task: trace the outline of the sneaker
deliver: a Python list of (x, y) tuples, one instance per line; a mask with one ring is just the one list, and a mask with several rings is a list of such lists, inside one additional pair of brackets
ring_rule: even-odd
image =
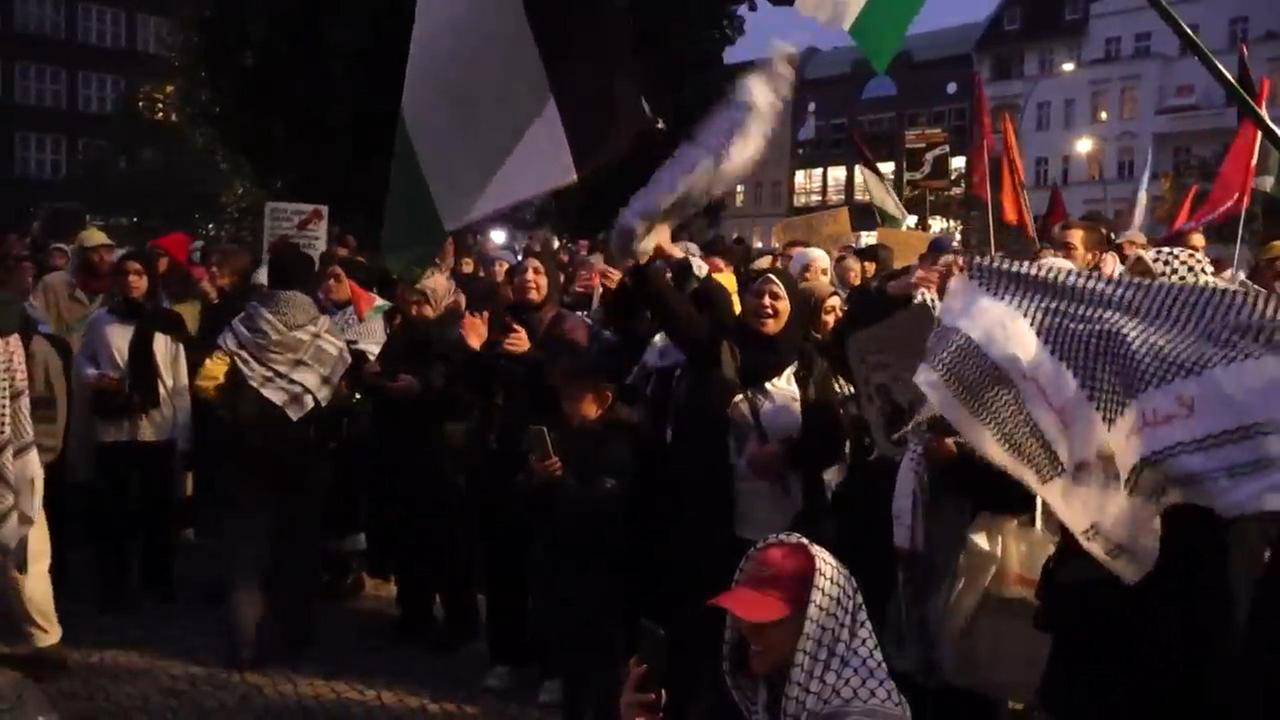
[(498, 665), (491, 668), (485, 676), (482, 682), (482, 688), (487, 691), (494, 692), (504, 692), (508, 690), (513, 686), (514, 680), (514, 669), (510, 666)]
[(563, 684), (561, 680), (555, 679), (544, 681), (540, 686), (537, 696), (537, 704), (542, 707), (559, 707), (563, 702)]

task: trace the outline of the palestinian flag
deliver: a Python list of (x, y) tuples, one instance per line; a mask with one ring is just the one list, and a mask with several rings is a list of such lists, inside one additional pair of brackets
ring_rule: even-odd
[(846, 30), (878, 73), (884, 73), (893, 59), (901, 49), (909, 27), (924, 5), (925, 0), (794, 0), (794, 7), (801, 13), (826, 24), (836, 26)]
[(462, 228), (521, 202), (569, 185), (621, 155), (639, 130), (650, 125), (638, 87), (628, 77), (627, 27), (615, 10), (616, 3), (583, 0), (418, 0), (406, 75), (384, 223), (383, 250), (396, 265), (434, 258), (447, 231)]
[(856, 170), (861, 176), (880, 223), (881, 227), (901, 228), (905, 222), (908, 213), (893, 189), (886, 183), (880, 174), (865, 165), (857, 165)]

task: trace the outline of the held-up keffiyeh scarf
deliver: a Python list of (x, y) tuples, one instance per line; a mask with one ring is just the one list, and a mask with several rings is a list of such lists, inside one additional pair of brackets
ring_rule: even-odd
[(345, 308), (335, 314), (332, 319), (334, 326), (352, 350), (365, 354), (372, 361), (377, 358), (388, 337), (384, 315), (391, 305), (379, 296), (363, 289), (353, 281), (348, 281), (351, 289), (352, 302)]
[[(808, 548), (815, 560), (814, 580), (801, 636), (782, 693), (780, 719), (785, 720), (819, 720), (823, 718), (864, 718), (868, 720), (906, 720), (911, 717), (910, 710), (891, 678), (856, 584), (847, 570), (826, 551), (796, 533), (784, 533), (763, 539), (755, 549), (772, 544), (800, 544)], [(732, 620), (727, 624), (723, 666), (728, 685), (745, 718), (765, 718), (765, 680), (752, 676), (735, 662), (736, 648), (741, 641), (740, 633)], [(741, 565), (735, 578), (735, 584), (745, 568)]]
[(34, 428), (31, 416), (25, 353), (20, 336), (16, 333), (0, 338), (0, 547), (6, 552), (17, 552), (19, 560), (16, 565), (20, 572), (25, 572), (25, 553), (21, 552), (21, 547), (39, 512), (42, 501), (37, 491), (43, 472), (36, 448)]
[(333, 332), (330, 320), (320, 314), (314, 302), (304, 294), (296, 292), (270, 292), (259, 302), (249, 304), (244, 311), (219, 338), (219, 346), (230, 355), (247, 382), (283, 410), (294, 420), (301, 418), (317, 405), (324, 406), (331, 400), (342, 376), (350, 364), (351, 356), (344, 342)]
[[(1160, 511), (1178, 502), (1204, 505), (1228, 517), (1280, 508), (1280, 316), (1280, 298), (1223, 287), (1212, 282), (1185, 284), (1138, 278), (1112, 279), (1002, 260), (976, 260), (967, 274), (953, 279), (916, 381), (929, 399), (976, 450), (1038, 493), (1087, 550), (1121, 578), (1134, 583), (1152, 568), (1158, 549)], [(1199, 275), (1172, 251), (1151, 251), (1157, 272), (1168, 278)]]

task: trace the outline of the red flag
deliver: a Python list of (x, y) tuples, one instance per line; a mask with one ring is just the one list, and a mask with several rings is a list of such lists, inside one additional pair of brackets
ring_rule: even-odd
[(973, 145), (968, 154), (968, 164), (970, 180), (969, 187), (969, 194), (989, 203), (991, 199), (989, 193), (990, 168), (989, 155), (995, 149), (990, 110), (981, 77), (975, 72), (974, 77), (974, 97), (972, 114), (975, 119)]
[(1040, 224), (1040, 237), (1047, 237), (1055, 226), (1067, 220), (1069, 216), (1065, 201), (1059, 186), (1055, 183), (1052, 188), (1046, 209)]
[(1015, 128), (1008, 114), (1002, 115), (1002, 130), (1004, 138), (1004, 156), (1001, 162), (1002, 181), (1000, 202), (1002, 219), (1006, 224), (1018, 227), (1033, 241), (1037, 241), (1037, 234), (1026, 190), (1025, 175)]
[[(1185, 222), (1171, 227), (1171, 234), (1204, 227), (1247, 211), (1251, 197), (1258, 158), (1259, 132), (1252, 120), (1246, 119), (1240, 126), (1235, 139), (1229, 148), (1209, 195), (1194, 216)], [(1270, 78), (1263, 78), (1260, 84), (1258, 103), (1260, 107), (1264, 107), (1269, 94)]]
[(1177, 215), (1169, 227), (1173, 228), (1177, 228), (1185, 225), (1190, 217), (1194, 201), (1199, 189), (1198, 185), (1192, 185), (1188, 191), (1179, 210)]

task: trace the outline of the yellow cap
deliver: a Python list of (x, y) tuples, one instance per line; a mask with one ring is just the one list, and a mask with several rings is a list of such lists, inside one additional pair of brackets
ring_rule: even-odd
[(1260, 254), (1259, 259), (1264, 261), (1268, 261), (1280, 258), (1280, 240), (1276, 240), (1267, 244), (1262, 250)]
[(91, 227), (78, 234), (76, 241), (76, 247), (79, 249), (90, 249), (100, 247), (115, 247), (115, 243), (110, 239), (108, 235), (98, 228)]

